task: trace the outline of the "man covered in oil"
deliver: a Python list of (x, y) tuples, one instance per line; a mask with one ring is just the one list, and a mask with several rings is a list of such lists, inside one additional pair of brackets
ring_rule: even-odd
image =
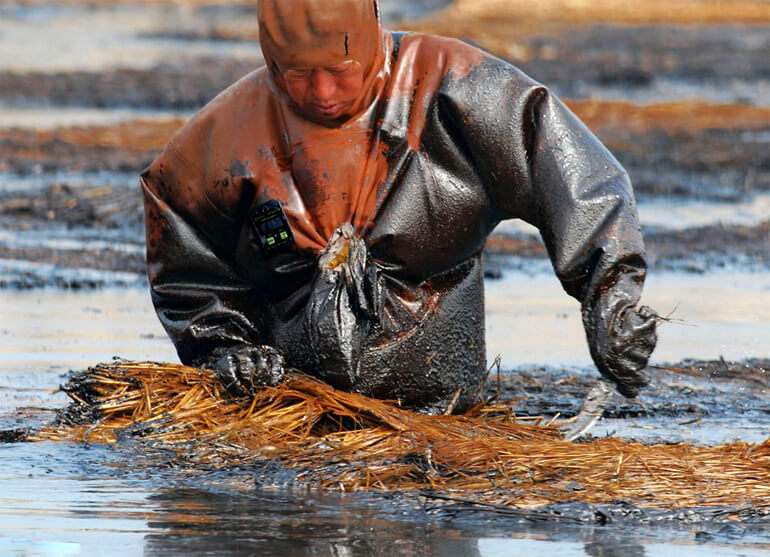
[(155, 309), (184, 363), (213, 369), (233, 394), (244, 395), (261, 385), (278, 383), (289, 366), (316, 376), (340, 389), (393, 400), (423, 412), (461, 411), (472, 402), (486, 373), (482, 249), (489, 233), (504, 219), (522, 219), (539, 229), (556, 273), (566, 292), (580, 301), (588, 344), (597, 367), (625, 396), (635, 396), (647, 380), (642, 371), (656, 342), (654, 313), (638, 306), (646, 271), (646, 259), (632, 189), (627, 174), (603, 145), (550, 91), (509, 64), (461, 41), (416, 33), (403, 34), (381, 29), (377, 0), (262, 0), (257, 7), (264, 64), (214, 98), (173, 137), (163, 152), (141, 176), (146, 208), (148, 270)]

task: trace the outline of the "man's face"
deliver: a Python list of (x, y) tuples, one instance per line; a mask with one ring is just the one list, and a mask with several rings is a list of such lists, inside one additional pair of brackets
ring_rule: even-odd
[(303, 110), (319, 119), (331, 121), (350, 115), (356, 101), (363, 92), (363, 69), (360, 63), (354, 60), (349, 60), (328, 66), (312, 68), (290, 68), (283, 72), (283, 77), (287, 92), (293, 101)]

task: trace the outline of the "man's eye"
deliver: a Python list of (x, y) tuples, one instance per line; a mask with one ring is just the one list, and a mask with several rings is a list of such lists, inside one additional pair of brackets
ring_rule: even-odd
[(284, 72), (284, 78), (290, 80), (301, 79), (305, 77), (310, 74), (310, 70), (288, 70)]
[(347, 73), (351, 71), (355, 66), (355, 61), (348, 61), (343, 63), (332, 66), (325, 68), (329, 72), (333, 74), (338, 74), (336, 75)]

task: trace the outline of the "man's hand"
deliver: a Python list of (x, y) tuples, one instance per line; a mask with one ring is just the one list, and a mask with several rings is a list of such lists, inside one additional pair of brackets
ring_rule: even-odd
[(643, 306), (638, 309), (631, 307), (610, 316), (608, 320), (600, 320), (600, 324), (595, 332), (595, 337), (591, 347), (592, 356), (601, 374), (615, 383), (619, 392), (630, 398), (634, 397), (639, 393), (640, 389), (648, 384), (649, 380), (643, 371), (657, 342), (656, 327), (656, 313), (648, 307)]
[(272, 347), (263, 345), (259, 346), (242, 345), (228, 349), (219, 357), (208, 365), (229, 393), (237, 397), (247, 396), (254, 393), (258, 388), (266, 385), (273, 386), (277, 385), (284, 377), (284, 361), (282, 355)]

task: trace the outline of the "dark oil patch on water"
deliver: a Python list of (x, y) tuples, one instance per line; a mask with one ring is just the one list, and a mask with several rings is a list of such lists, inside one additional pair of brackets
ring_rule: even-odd
[[(628, 399), (617, 395), (604, 411), (604, 420), (592, 432), (597, 435), (616, 434), (630, 441), (673, 443), (684, 441), (710, 444), (724, 441), (732, 437), (731, 432), (749, 442), (762, 442), (770, 435), (770, 359), (759, 359), (731, 362), (721, 359), (712, 361), (688, 360), (646, 369), (652, 382), (637, 399)], [(546, 420), (558, 413), (564, 419), (575, 415), (595, 378), (595, 372), (548, 367), (526, 367), (501, 375), (499, 382), (493, 376), (488, 383), (487, 396), (516, 400), (514, 407), (518, 416), (543, 416)], [(669, 371), (660, 368), (669, 368), (683, 371)]]
[(0, 443), (16, 443), (24, 441), (28, 436), (31, 430), (27, 428), (14, 428), (12, 429), (8, 429), (0, 430)]
[(663, 78), (696, 79), (703, 85), (714, 83), (722, 88), (725, 102), (729, 102), (730, 81), (742, 79), (760, 80), (770, 78), (770, 60), (767, 56), (768, 26), (711, 25), (697, 26), (673, 25), (578, 25), (560, 36), (530, 38), (528, 42), (532, 50), (532, 57), (520, 63), (522, 68), (541, 82), (555, 84), (563, 96), (574, 97), (589, 94), (585, 85), (592, 84), (593, 93), (601, 95), (604, 88), (614, 84), (623, 85), (627, 96), (634, 96), (634, 90), (649, 87), (654, 80)]

